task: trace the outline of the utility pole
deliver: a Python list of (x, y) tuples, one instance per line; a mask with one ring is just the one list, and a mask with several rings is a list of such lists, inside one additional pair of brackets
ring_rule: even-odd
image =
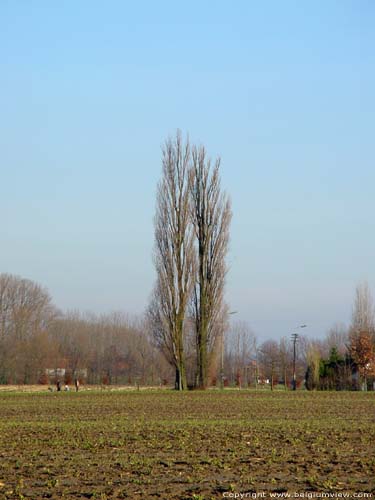
[(293, 375), (292, 386), (292, 390), (296, 391), (296, 343), (298, 338), (298, 334), (297, 333), (293, 333), (291, 338), (293, 343)]

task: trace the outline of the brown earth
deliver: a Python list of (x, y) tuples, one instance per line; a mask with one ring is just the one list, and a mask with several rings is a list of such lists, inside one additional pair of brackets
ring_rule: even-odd
[(360, 495), (363, 499), (375, 494), (375, 393), (338, 393), (219, 391), (178, 393), (171, 391), (93, 391), (50, 393), (44, 387), (44, 392), (24, 393), (14, 392), (0, 393), (0, 499), (85, 499), (181, 499), (202, 500), (222, 498), (250, 497), (268, 498), (271, 493), (287, 493), (309, 496), (330, 492), (333, 498), (348, 493)]

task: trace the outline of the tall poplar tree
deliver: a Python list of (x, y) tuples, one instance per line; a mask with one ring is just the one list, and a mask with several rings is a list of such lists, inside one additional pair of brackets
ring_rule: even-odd
[(194, 314), (196, 333), (197, 363), (197, 386), (204, 389), (207, 385), (210, 360), (215, 348), (215, 342), (225, 320), (224, 289), (227, 268), (225, 259), (228, 251), (230, 221), (232, 216), (230, 201), (226, 193), (221, 190), (219, 170), (220, 166), (220, 159), (217, 159), (213, 165), (207, 155), (204, 147), (193, 147), (192, 152), (192, 165), (190, 171), (191, 210), (192, 222), (196, 238), (197, 266), (192, 301)]
[(158, 185), (155, 221), (155, 264), (157, 277), (151, 311), (156, 327), (156, 337), (168, 360), (174, 365), (176, 372), (176, 389), (182, 390), (187, 388), (184, 346), (184, 336), (186, 313), (194, 279), (194, 263), (193, 230), (190, 217), (189, 169), (191, 158), (191, 152), (188, 139), (184, 144), (180, 132), (176, 132), (176, 138), (167, 140), (163, 148), (162, 169), (162, 177)]

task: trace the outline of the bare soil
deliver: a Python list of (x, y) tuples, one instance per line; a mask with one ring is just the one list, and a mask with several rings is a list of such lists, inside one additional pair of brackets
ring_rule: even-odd
[(1, 392), (0, 397), (0, 499), (85, 499), (161, 499), (202, 500), (234, 497), (238, 494), (257, 495), (264, 498), (276, 493), (320, 494), (325, 491), (337, 494), (361, 494), (363, 498), (375, 497), (375, 393), (284, 392), (216, 391), (179, 393), (172, 391), (111, 391), (49, 392), (45, 386), (42, 392)]

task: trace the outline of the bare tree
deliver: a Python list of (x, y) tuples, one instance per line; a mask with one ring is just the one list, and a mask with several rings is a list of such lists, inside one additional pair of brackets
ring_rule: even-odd
[(355, 297), (352, 314), (352, 320), (350, 328), (350, 334), (351, 338), (361, 332), (367, 332), (372, 338), (375, 343), (375, 310), (372, 295), (369, 286), (367, 282), (364, 282), (356, 287)]
[(243, 321), (236, 321), (228, 333), (228, 349), (231, 360), (233, 378), (238, 386), (241, 387), (243, 381), (245, 381), (245, 385), (249, 386), (249, 371), (252, 367), (252, 363), (256, 358), (256, 350), (257, 340), (255, 335), (247, 323)]
[(282, 337), (279, 342), (279, 354), (280, 374), (283, 379), (285, 391), (288, 386), (288, 372), (292, 365), (292, 356), (291, 347), (286, 337)]
[(225, 278), (227, 270), (225, 259), (228, 250), (229, 236), (229, 228), (232, 214), (230, 202), (226, 194), (221, 191), (219, 170), (220, 164), (219, 158), (212, 167), (211, 161), (207, 156), (204, 147), (194, 147), (192, 153), (192, 166), (190, 171), (191, 183), (192, 217), (197, 243), (197, 270), (192, 303), (196, 329), (197, 365), (197, 385), (201, 388), (205, 388), (207, 384), (210, 357), (214, 351), (215, 341), (215, 334), (218, 330), (215, 326), (218, 322), (222, 322), (223, 302)]
[(49, 292), (38, 284), (30, 280), (24, 279), (17, 276), (6, 274), (0, 274), (0, 337), (2, 338), (11, 336), (14, 340), (24, 340), (37, 333), (46, 329), (49, 323), (57, 311), (52, 304)]
[(80, 370), (88, 367), (90, 339), (92, 328), (92, 321), (77, 311), (70, 311), (55, 321), (51, 330), (51, 335), (58, 344), (60, 349), (61, 355), (60, 365), (63, 364), (62, 368), (68, 369), (71, 373), (73, 379), (77, 377)]
[(348, 343), (348, 328), (343, 324), (337, 323), (331, 327), (328, 332), (325, 340), (326, 352), (323, 354), (328, 357), (330, 352), (331, 352), (332, 348), (336, 348), (338, 353), (342, 356), (346, 355)]
[(170, 362), (174, 365), (176, 372), (176, 388), (180, 390), (187, 388), (184, 348), (184, 325), (187, 307), (192, 287), (194, 272), (194, 262), (193, 233), (190, 221), (189, 198), (189, 168), (191, 157), (189, 141), (183, 142), (179, 131), (174, 140), (167, 140), (163, 149), (162, 170), (162, 178), (158, 185), (155, 221), (155, 264), (157, 276), (153, 299), (156, 324), (156, 336)]
[(275, 384), (279, 369), (279, 347), (277, 342), (273, 340), (268, 340), (263, 342), (258, 352), (258, 356), (264, 377), (270, 380), (270, 386), (272, 391)]
[(40, 361), (48, 355), (45, 342), (47, 331), (57, 311), (53, 305), (48, 291), (35, 282), (8, 274), (0, 274), (0, 381), (5, 382), (13, 380), (22, 383), (35, 382), (40, 373)]
[(11, 294), (10, 290), (14, 281), (15, 277), (5, 273), (0, 275), (0, 340), (4, 340), (9, 331), (11, 324), (11, 303), (10, 298)]

